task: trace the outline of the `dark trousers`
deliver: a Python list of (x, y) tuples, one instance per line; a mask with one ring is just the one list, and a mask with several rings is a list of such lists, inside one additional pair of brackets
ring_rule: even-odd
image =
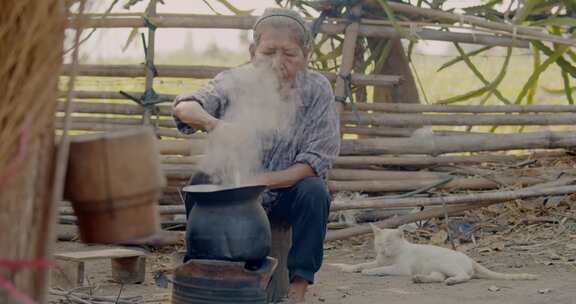
[[(307, 177), (289, 188), (279, 190), (278, 201), (273, 204), (268, 215), (271, 220), (278, 220), (289, 223), (292, 227), (292, 246), (288, 256), (287, 264), (291, 281), (296, 277), (300, 277), (313, 284), (315, 273), (320, 269), (323, 258), (323, 246), (328, 218), (330, 203), (330, 197), (325, 184), (323, 180), (317, 177)], [(190, 184), (204, 184), (209, 183), (209, 179), (206, 175), (201, 174), (194, 176)], [(194, 205), (194, 201), (185, 195), (186, 210), (188, 214)]]

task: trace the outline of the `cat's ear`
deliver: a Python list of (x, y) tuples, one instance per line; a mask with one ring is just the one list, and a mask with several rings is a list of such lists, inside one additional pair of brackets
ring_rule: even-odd
[(374, 234), (379, 233), (381, 231), (380, 228), (378, 228), (375, 224), (371, 223), (369, 223), (370, 226)]
[(399, 228), (395, 230), (395, 233), (397, 237), (403, 239), (404, 237), (404, 229), (400, 228)]

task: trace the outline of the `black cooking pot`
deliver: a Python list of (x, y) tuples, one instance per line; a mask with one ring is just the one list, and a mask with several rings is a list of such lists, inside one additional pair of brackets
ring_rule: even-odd
[(255, 262), (264, 260), (268, 256), (271, 246), (271, 233), (269, 220), (261, 204), (261, 195), (267, 187), (260, 185), (227, 188), (216, 185), (192, 185), (182, 189), (191, 196), (195, 203), (190, 212), (187, 225), (186, 239), (189, 257), (193, 259), (206, 259)]

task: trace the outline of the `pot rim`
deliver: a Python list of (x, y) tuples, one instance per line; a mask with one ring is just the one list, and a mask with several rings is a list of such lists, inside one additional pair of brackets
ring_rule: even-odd
[(225, 186), (214, 184), (199, 184), (197, 185), (191, 185), (185, 186), (182, 190), (189, 193), (222, 193), (230, 191), (238, 191), (243, 189), (260, 188), (267, 188), (267, 186), (262, 184), (248, 184), (240, 186)]
[(194, 197), (196, 204), (204, 205), (205, 204), (224, 203), (239, 202), (257, 199), (265, 190), (268, 187), (264, 185), (255, 185), (232, 186), (234, 187), (208, 184), (204, 184), (200, 185), (192, 185), (184, 187), (183, 191)]

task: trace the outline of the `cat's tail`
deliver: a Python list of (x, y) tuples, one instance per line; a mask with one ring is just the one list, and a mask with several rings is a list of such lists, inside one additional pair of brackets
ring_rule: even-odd
[(524, 273), (511, 274), (495, 272), (490, 270), (485, 267), (474, 261), (473, 260), (473, 264), (475, 273), (475, 277), (481, 278), (501, 280), (535, 280), (539, 277), (536, 275)]

